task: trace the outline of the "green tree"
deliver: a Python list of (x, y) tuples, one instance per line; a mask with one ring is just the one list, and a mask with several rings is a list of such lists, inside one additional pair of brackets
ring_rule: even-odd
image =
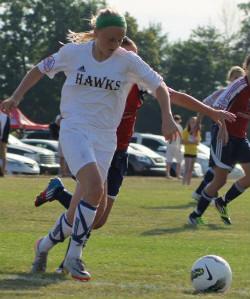
[[(226, 76), (228, 69), (232, 66), (231, 57), (231, 51), (227, 43), (224, 42), (223, 37), (216, 28), (209, 26), (207, 27), (199, 27), (193, 31), (189, 39), (185, 41), (180, 41), (173, 44), (170, 51), (168, 63), (168, 71), (166, 81), (170, 86), (177, 90), (185, 92), (201, 100), (202, 100), (218, 88), (226, 85)], [(192, 113), (186, 110), (178, 108), (173, 108), (175, 112), (181, 113), (185, 122)]]
[[(93, 0), (95, 1), (65, 0), (56, 1), (46, 0), (15, 0), (11, 1), (1, 1), (0, 8), (0, 42), (1, 46), (0, 71), (1, 98), (3, 98), (10, 95), (25, 74), (31, 67), (42, 59), (58, 50), (60, 46), (59, 41), (66, 42), (65, 38), (69, 28), (74, 31), (86, 31), (90, 29), (88, 21), (99, 8), (105, 6), (105, 1)], [(58, 111), (60, 91), (64, 78), (62, 75), (56, 77), (53, 81), (46, 78), (43, 80), (25, 96), (26, 100), (20, 105), (25, 113), (37, 121), (46, 122), (51, 121)]]
[(239, 9), (243, 12), (244, 16), (244, 17), (241, 23), (241, 28), (238, 37), (238, 43), (237, 43), (235, 51), (239, 58), (239, 55), (242, 60), (243, 60), (246, 55), (250, 53), (250, 2), (246, 3), (243, 3), (238, 5)]

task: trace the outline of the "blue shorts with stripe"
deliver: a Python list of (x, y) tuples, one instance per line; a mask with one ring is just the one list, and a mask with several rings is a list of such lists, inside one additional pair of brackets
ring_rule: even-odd
[(118, 194), (123, 181), (123, 179), (127, 171), (128, 163), (128, 154), (126, 150), (116, 150), (112, 160), (110, 168), (109, 168), (107, 181), (108, 189), (108, 196), (111, 198), (115, 199), (115, 198)]
[(229, 140), (227, 144), (223, 145), (221, 141), (217, 139), (218, 131), (218, 127), (216, 124), (212, 129), (211, 153), (210, 166), (217, 166), (221, 168), (228, 169), (230, 172), (236, 163), (250, 163), (250, 144), (248, 138), (240, 138), (229, 135)]

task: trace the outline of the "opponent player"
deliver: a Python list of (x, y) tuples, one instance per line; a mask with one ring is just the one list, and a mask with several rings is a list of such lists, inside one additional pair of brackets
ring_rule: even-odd
[[(200, 184), (192, 194), (192, 198), (198, 201), (200, 199), (202, 191), (206, 186), (213, 178), (214, 174), (213, 167), (210, 166), (205, 174), (203, 179)], [(234, 66), (228, 71), (227, 78), (228, 84), (230, 84), (239, 78), (245, 75), (245, 73), (244, 69), (239, 66)], [(226, 88), (227, 87), (225, 87), (216, 91), (203, 100), (205, 101), (202, 102), (209, 106), (212, 107), (217, 98), (219, 97)], [(197, 127), (201, 127), (201, 121), (203, 117), (201, 114), (198, 114), (197, 119)]]
[[(213, 106), (221, 109), (221, 108), (236, 114), (237, 118), (236, 122), (232, 123), (225, 122), (220, 131), (217, 125), (213, 126), (212, 134), (211, 153), (214, 175), (212, 180), (205, 188), (195, 210), (189, 216), (189, 223), (195, 225), (203, 223), (201, 216), (203, 215), (212, 200), (215, 200), (215, 208), (219, 211), (221, 218), (225, 224), (231, 224), (231, 220), (228, 214), (227, 208), (227, 204), (243, 193), (250, 185), (250, 145), (247, 136), (247, 128), (250, 117), (250, 55), (246, 57), (244, 64), (245, 76), (240, 78), (227, 87), (226, 89), (215, 102)], [(236, 163), (240, 163), (245, 173), (244, 177), (241, 178), (235, 182), (223, 197), (218, 197), (218, 191), (226, 184), (227, 176)], [(219, 134), (228, 135), (228, 141), (224, 146), (220, 139), (218, 139)]]

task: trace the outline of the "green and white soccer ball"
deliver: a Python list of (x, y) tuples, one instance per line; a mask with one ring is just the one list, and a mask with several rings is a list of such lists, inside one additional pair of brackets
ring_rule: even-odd
[(229, 289), (232, 281), (232, 272), (230, 266), (227, 261), (226, 261), (221, 257), (214, 255), (209, 255), (199, 258), (193, 265), (191, 271), (191, 278), (192, 284), (195, 290), (199, 292), (223, 292)]

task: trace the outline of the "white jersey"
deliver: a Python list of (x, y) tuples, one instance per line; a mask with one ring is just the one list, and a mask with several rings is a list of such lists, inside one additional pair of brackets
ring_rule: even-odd
[(203, 103), (211, 107), (212, 107), (214, 103), (217, 99), (222, 93), (225, 89), (226, 88), (222, 88), (220, 89), (215, 91), (210, 95), (203, 100)]
[(134, 83), (141, 84), (153, 92), (158, 88), (162, 81), (162, 77), (152, 70), (139, 56), (120, 47), (107, 59), (101, 62), (96, 61), (92, 54), (93, 41), (80, 44), (69, 43), (63, 46), (58, 52), (40, 62), (37, 66), (42, 73), (46, 74), (52, 79), (56, 73), (63, 71), (66, 75), (66, 79), (62, 88), (60, 109), (62, 117), (68, 122), (75, 124), (81, 127), (86, 127), (115, 132), (120, 122), (125, 107), (126, 99), (131, 87)]
[(221, 109), (223, 110), (227, 110), (230, 105), (237, 95), (243, 91), (248, 85), (248, 83), (246, 79), (246, 77), (240, 77), (240, 78), (232, 82), (223, 92), (217, 99), (214, 103), (213, 106), (215, 108)]

